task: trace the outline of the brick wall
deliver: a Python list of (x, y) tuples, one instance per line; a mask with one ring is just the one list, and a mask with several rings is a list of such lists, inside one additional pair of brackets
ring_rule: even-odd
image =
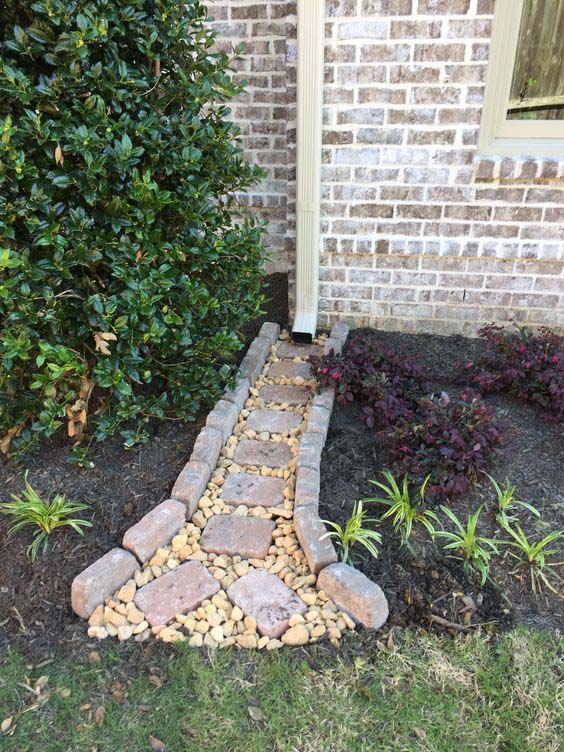
[[(474, 334), (478, 325), (492, 320), (564, 327), (562, 273), (564, 254), (564, 160), (482, 158), (476, 153), (494, 0), (327, 0), (320, 292), (320, 326), (326, 327), (341, 316), (354, 326), (369, 325), (387, 329)], [(248, 39), (252, 45), (263, 44), (245, 57), (245, 74), (252, 84), (245, 101), (234, 109), (244, 127), (250, 156), (268, 169), (269, 177), (253, 201), (274, 215), (273, 247), (280, 269), (287, 260), (292, 280), (295, 194), (295, 2), (224, 0), (209, 7), (224, 13), (224, 39)], [(268, 135), (258, 144), (255, 137)]]

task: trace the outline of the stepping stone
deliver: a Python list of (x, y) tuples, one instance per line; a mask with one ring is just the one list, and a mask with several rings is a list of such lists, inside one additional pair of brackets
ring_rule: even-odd
[(281, 359), (292, 359), (296, 357), (305, 359), (311, 356), (323, 356), (323, 346), (312, 344), (307, 344), (281, 343), (277, 349), (277, 356)]
[(245, 473), (234, 473), (228, 475), (222, 488), (222, 500), (227, 504), (235, 506), (241, 504), (251, 507), (261, 506), (266, 507), (272, 507), (282, 505), (284, 501), (283, 492), (287, 484), (284, 479), (254, 475)]
[(387, 600), (381, 588), (361, 572), (343, 563), (335, 563), (323, 569), (318, 578), (318, 589), (323, 589), (339, 608), (348, 613), (355, 621), (360, 623), (368, 629), (375, 630), (380, 629), (387, 620), (389, 613)]
[(224, 554), (246, 558), (264, 559), (268, 553), (275, 525), (273, 521), (254, 517), (243, 517), (232, 515), (217, 515), (209, 518), (200, 540), (200, 546), (206, 553)]
[(277, 410), (265, 409), (255, 409), (248, 417), (246, 425), (246, 429), (252, 429), (258, 432), (266, 432), (279, 434), (284, 433), (288, 433), (293, 429), (299, 427), (304, 417), (298, 413)]
[(139, 568), (139, 564), (134, 555), (120, 548), (114, 548), (93, 563), (74, 578), (71, 588), (71, 604), (74, 611), (83, 618), (88, 619), (96, 607), (128, 581)]
[(311, 389), (307, 386), (281, 385), (268, 385), (263, 387), (259, 391), (259, 398), (264, 400), (267, 403), (275, 403), (279, 404), (286, 403), (297, 406), (304, 405), (307, 403), (311, 395)]
[(245, 615), (251, 616), (256, 620), (258, 632), (263, 635), (275, 638), (280, 636), (286, 631), (290, 617), (295, 614), (304, 614), (307, 609), (305, 603), (276, 576), (261, 569), (255, 569), (237, 580), (227, 588), (227, 594), (230, 600), (242, 610)]
[(234, 457), (234, 462), (239, 465), (246, 466), (255, 466), (259, 467), (264, 466), (271, 468), (280, 468), (286, 466), (291, 460), (293, 456), (289, 447), (286, 443), (279, 443), (256, 440), (246, 440), (238, 442)]
[(181, 565), (176, 569), (157, 578), (137, 591), (134, 600), (136, 607), (144, 613), (145, 618), (151, 626), (164, 625), (174, 619), (176, 614), (182, 614), (198, 608), (203, 600), (210, 598), (219, 591), (220, 587), (219, 583), (200, 562), (191, 561)]
[(312, 378), (311, 365), (306, 362), (297, 362), (281, 360), (271, 364), (267, 373), (267, 378), (276, 378), (283, 377), (292, 378), (301, 377), (307, 379)]

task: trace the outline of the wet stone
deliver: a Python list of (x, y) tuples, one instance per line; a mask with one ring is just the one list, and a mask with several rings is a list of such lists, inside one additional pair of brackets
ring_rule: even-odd
[(219, 583), (200, 562), (190, 561), (180, 566), (174, 570), (154, 580), (137, 591), (134, 601), (137, 608), (144, 613), (146, 619), (151, 626), (166, 624), (175, 618), (176, 614), (186, 613), (199, 607), (203, 600), (210, 598), (220, 589)]
[(242, 517), (231, 515), (219, 515), (209, 518), (200, 541), (200, 546), (206, 553), (226, 554), (232, 556), (238, 555), (244, 558), (254, 558), (261, 559), (266, 557), (270, 546), (275, 525), (272, 521), (255, 517)]
[(255, 466), (259, 467), (264, 466), (271, 468), (280, 468), (286, 466), (292, 458), (292, 454), (287, 444), (255, 440), (245, 440), (238, 443), (234, 458), (236, 464), (244, 466)]
[(259, 392), (259, 397), (267, 403), (276, 403), (278, 404), (287, 403), (294, 406), (305, 405), (308, 401), (311, 395), (311, 389), (306, 386), (282, 385), (268, 385), (261, 388)]
[(278, 378), (282, 377), (293, 378), (300, 377), (306, 379), (312, 378), (311, 366), (306, 362), (297, 362), (281, 360), (271, 365), (267, 373), (267, 378)]
[(245, 428), (254, 430), (258, 433), (263, 432), (276, 433), (274, 434), (288, 433), (293, 429), (298, 427), (304, 418), (298, 413), (286, 411), (263, 409), (256, 409), (249, 415)]
[(227, 594), (231, 601), (242, 610), (245, 615), (251, 616), (256, 620), (258, 632), (262, 635), (277, 638), (286, 631), (290, 617), (295, 614), (304, 614), (307, 609), (305, 603), (276, 576), (258, 568), (240, 578), (227, 588)]
[(222, 499), (227, 504), (235, 506), (241, 504), (251, 507), (261, 506), (270, 507), (282, 505), (284, 501), (283, 492), (287, 482), (282, 479), (243, 473), (234, 473), (228, 475), (222, 489)]
[(312, 344), (305, 344), (283, 343), (278, 346), (276, 355), (281, 359), (292, 359), (296, 357), (305, 359), (311, 356), (323, 356), (323, 346)]

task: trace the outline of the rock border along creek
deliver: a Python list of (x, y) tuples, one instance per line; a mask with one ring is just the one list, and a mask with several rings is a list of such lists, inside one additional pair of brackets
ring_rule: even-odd
[(328, 336), (322, 335), (308, 345), (293, 344), (288, 333), (272, 323), (264, 324), (243, 359), (236, 388), (227, 391), (212, 410), (195, 443), (191, 457), (172, 488), (171, 498), (158, 505), (125, 533), (121, 548), (114, 548), (78, 575), (72, 583), (71, 602), (76, 614), (89, 621), (88, 634), (91, 638), (145, 641), (153, 637), (167, 642), (188, 641), (190, 645), (272, 650), (286, 645), (302, 645), (329, 638), (336, 646), (344, 632), (360, 624), (370, 629), (379, 629), (388, 617), (387, 601), (379, 586), (351, 567), (338, 562), (336, 551), (318, 514), (320, 463), (334, 401), (334, 389), (320, 391), (309, 369), (308, 357), (343, 349), (349, 328), (339, 321)]

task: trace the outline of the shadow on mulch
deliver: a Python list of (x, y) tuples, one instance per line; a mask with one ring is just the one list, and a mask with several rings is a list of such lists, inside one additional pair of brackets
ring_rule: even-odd
[[(515, 559), (495, 557), (491, 570), (493, 583), (482, 587), (465, 575), (459, 562), (442, 555), (424, 533), (414, 535), (413, 552), (401, 547), (388, 522), (379, 525), (383, 538), (379, 558), (356, 559), (356, 567), (380, 584), (389, 599), (390, 619), (387, 626), (416, 626), (429, 628), (432, 613), (464, 627), (467, 619), (472, 624), (482, 624), (487, 631), (496, 631), (520, 623), (543, 628), (561, 629), (564, 622), (564, 600), (548, 592), (546, 602), (534, 598), (527, 580), (519, 581), (513, 574)], [(506, 442), (499, 452), (490, 474), (502, 484), (507, 476), (517, 487), (517, 497), (537, 507), (543, 516), (540, 522), (524, 509), (518, 511), (520, 522), (527, 534), (536, 539), (561, 526), (564, 482), (564, 444), (561, 427), (543, 421), (532, 406), (501, 395), (485, 397), (500, 418), (507, 421)], [(322, 458), (320, 512), (322, 518), (343, 524), (349, 518), (354, 500), (378, 495), (378, 489), (369, 482), (390, 466), (390, 459), (375, 439), (375, 434), (361, 423), (358, 405), (337, 406), (333, 413), (329, 434)], [(417, 353), (433, 391), (457, 392), (455, 361), (474, 359), (482, 350), (482, 342), (455, 336), (412, 335), (364, 330), (387, 346)], [(493, 537), (498, 530), (492, 503), (495, 499), (488, 479), (484, 478), (465, 497), (449, 504), (462, 521), (481, 504), (488, 504), (481, 516), (481, 534)], [(380, 505), (367, 505), (369, 516), (379, 517), (385, 509)]]
[[(47, 498), (58, 492), (91, 505), (91, 513), (84, 516), (94, 523), (84, 536), (62, 529), (53, 535), (48, 550), (33, 564), (24, 551), (31, 541), (31, 532), (25, 531), (8, 541), (7, 534), (11, 519), (0, 515), (0, 539), (3, 543), (3, 555), (0, 559), (0, 650), (11, 647), (36, 656), (57, 647), (80, 648), (86, 639), (84, 624), (70, 609), (70, 587), (73, 577), (114, 546), (120, 545), (124, 532), (157, 504), (166, 499), (177, 476), (190, 455), (194, 441), (205, 420), (206, 410), (191, 423), (154, 421), (150, 426), (151, 440), (146, 444), (127, 451), (118, 436), (92, 447), (90, 459), (94, 462), (94, 469), (81, 469), (67, 460), (71, 446), (62, 431), (17, 465), (0, 458), (0, 499), (8, 502), (11, 493), (21, 494), (25, 472), (34, 489)], [(244, 330), (247, 345), (265, 321), (274, 321), (286, 327), (288, 320), (287, 275), (275, 274), (266, 278), (264, 292), (268, 299), (265, 315), (249, 324)], [(239, 363), (246, 350), (246, 346), (238, 355)]]

